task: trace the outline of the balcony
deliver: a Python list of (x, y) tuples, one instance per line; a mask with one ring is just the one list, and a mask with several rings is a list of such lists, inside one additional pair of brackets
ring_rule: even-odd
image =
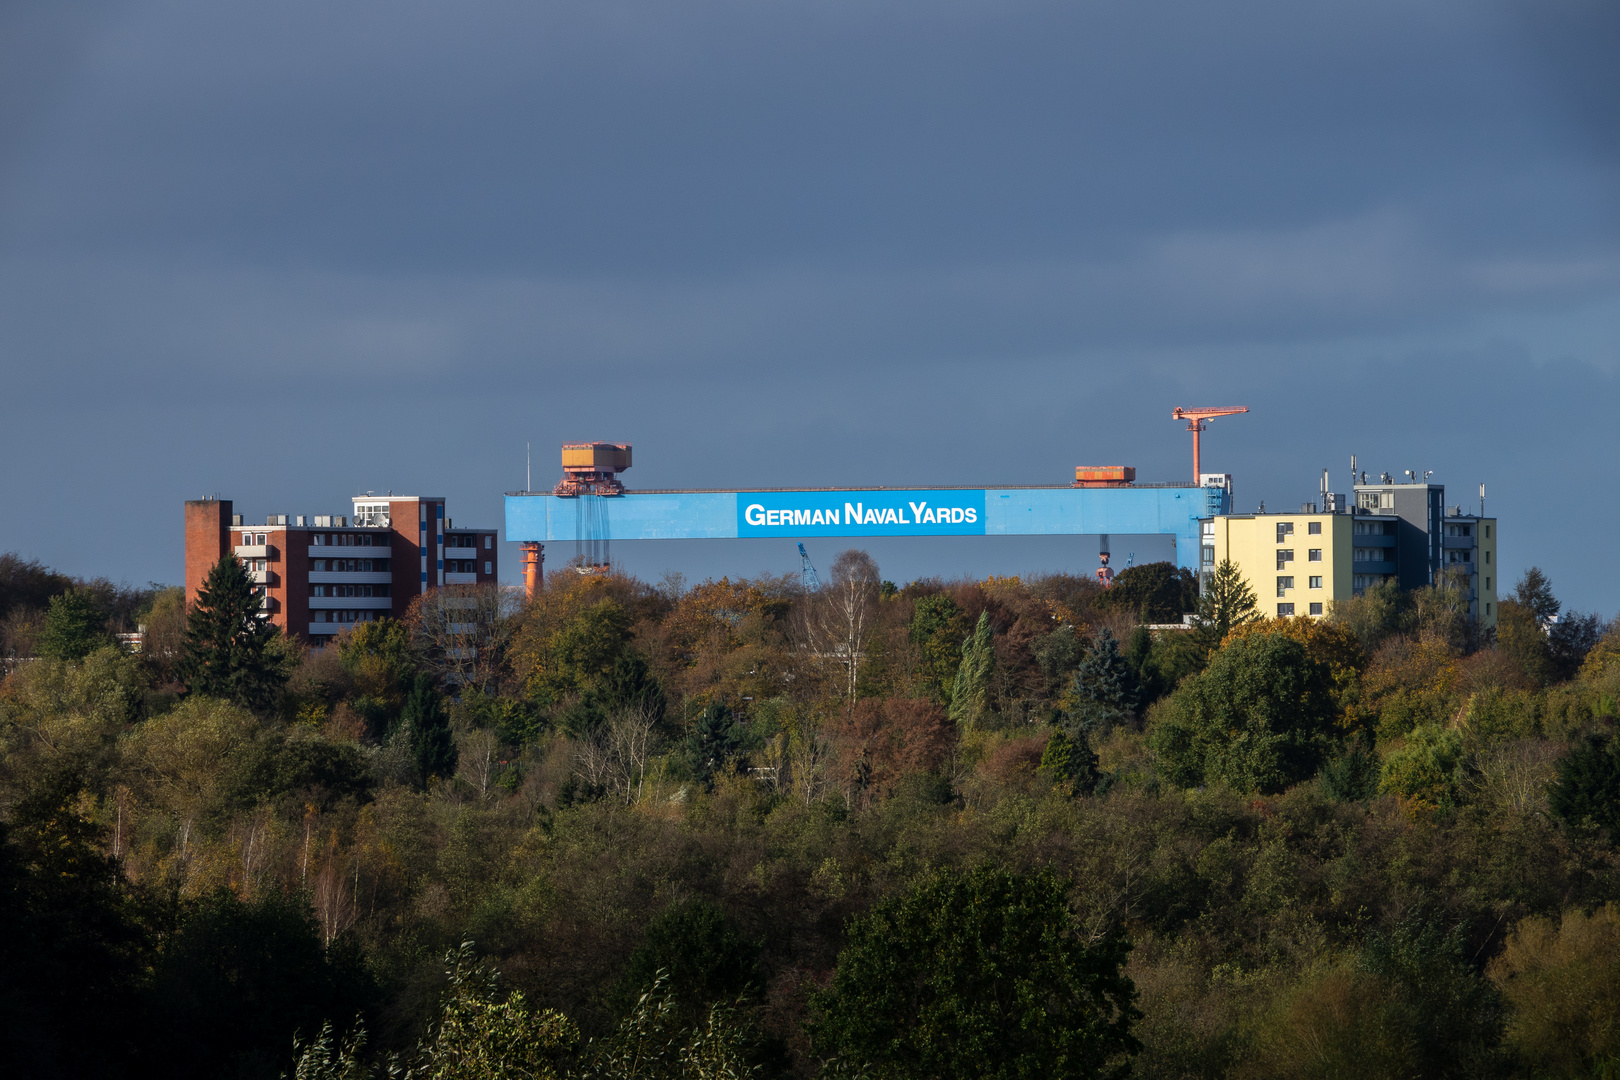
[(330, 583), (343, 584), (390, 584), (394, 580), (392, 572), (353, 572), (331, 571), (311, 571), (308, 576), (312, 584)]
[(257, 545), (238, 545), (233, 548), (233, 553), (240, 559), (254, 558), (269, 558), (273, 559), (278, 557), (276, 549), (273, 545), (265, 544)]
[(445, 585), (472, 585), (477, 583), (477, 573), (447, 573), (444, 576)]
[(247, 572), (248, 579), (255, 584), (270, 587), (280, 586), (280, 576), (275, 570), (251, 570)]
[(393, 599), (389, 597), (309, 597), (307, 606), (313, 610), (331, 609), (368, 610), (392, 610)]

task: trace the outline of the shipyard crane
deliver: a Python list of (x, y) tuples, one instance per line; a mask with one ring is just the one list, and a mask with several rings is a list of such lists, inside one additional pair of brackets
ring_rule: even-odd
[(1217, 417), (1244, 413), (1248, 412), (1248, 407), (1204, 407), (1192, 408), (1174, 407), (1172, 419), (1189, 421), (1187, 430), (1193, 433), (1194, 439), (1193, 444), (1194, 484), (1202, 484), (1201, 459), (1201, 434), (1206, 429), (1207, 421)]
[(814, 592), (820, 589), (818, 574), (809, 557), (804, 544), (800, 541), (798, 548), (801, 559), (801, 583), (806, 592)]

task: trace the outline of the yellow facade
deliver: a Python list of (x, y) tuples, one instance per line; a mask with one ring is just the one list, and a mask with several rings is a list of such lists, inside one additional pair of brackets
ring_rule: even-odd
[(1499, 590), (1497, 558), (1498, 543), (1496, 518), (1447, 518), (1443, 530), (1442, 569), (1454, 571), (1460, 569), (1469, 571), (1474, 594), (1470, 612), (1487, 628), (1495, 627), (1497, 620), (1498, 594)]
[(1352, 596), (1352, 517), (1346, 514), (1298, 513), (1220, 516), (1203, 524), (1203, 560), (1207, 571), (1229, 558), (1256, 594), (1261, 612), (1268, 616), (1291, 615), (1323, 617), (1331, 610), (1332, 603)]

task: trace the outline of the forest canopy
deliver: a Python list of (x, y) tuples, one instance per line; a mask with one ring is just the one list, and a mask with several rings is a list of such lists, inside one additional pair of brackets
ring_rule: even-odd
[[(0, 942), (0, 1044), (23, 1076), (717, 1076), (1568, 1077), (1613, 1074), (1620, 1055), (1620, 627), (1564, 607), (1538, 570), (1504, 601), (1496, 633), (1474, 623), (1455, 578), (1419, 591), (1372, 588), (1319, 620), (1260, 618), (1251, 585), (1225, 565), (1206, 588), (1166, 563), (1129, 568), (1110, 590), (1070, 575), (889, 584), (866, 552), (850, 551), (808, 592), (796, 576), (651, 585), (620, 574), (555, 575), (532, 600), (494, 587), (455, 586), (424, 595), (404, 619), (364, 623), (313, 649), (259, 623), (239, 563), (223, 559), (191, 608), (177, 590), (122, 590), (0, 556), (0, 623), (11, 649), (0, 693), (0, 904), (13, 932)], [(147, 647), (131, 655), (113, 635), (146, 624)]]

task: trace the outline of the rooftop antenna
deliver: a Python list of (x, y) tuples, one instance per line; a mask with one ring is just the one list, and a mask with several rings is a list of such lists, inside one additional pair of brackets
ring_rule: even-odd
[(526, 440), (525, 459), (525, 492), (532, 491), (531, 445)]
[(1486, 484), (1482, 481), (1479, 485), (1480, 511), (1480, 515), (1483, 519), (1485, 515)]

